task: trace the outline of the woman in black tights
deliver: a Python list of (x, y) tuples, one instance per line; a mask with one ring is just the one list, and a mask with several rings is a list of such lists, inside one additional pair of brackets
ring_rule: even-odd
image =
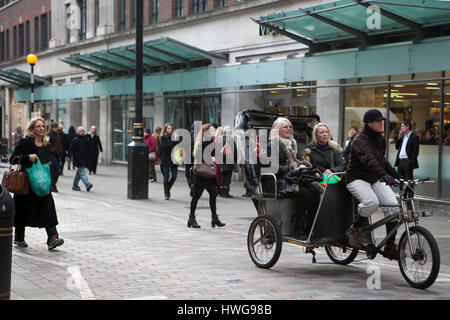
[[(202, 177), (193, 173), (193, 186), (192, 197), (190, 207), (190, 213), (187, 225), (189, 227), (196, 228), (200, 228), (200, 225), (196, 222), (195, 215), (197, 204), (205, 188), (209, 194), (209, 201), (212, 217), (211, 226), (213, 227), (217, 226), (222, 227), (226, 225), (220, 221), (217, 215), (216, 208), (217, 188), (216, 177), (208, 178)], [(215, 154), (215, 146), (214, 142), (215, 134), (215, 128), (210, 124), (208, 123), (203, 125), (201, 130), (198, 134), (195, 141), (193, 154), (194, 158), (194, 163), (199, 162), (213, 164), (213, 158)]]

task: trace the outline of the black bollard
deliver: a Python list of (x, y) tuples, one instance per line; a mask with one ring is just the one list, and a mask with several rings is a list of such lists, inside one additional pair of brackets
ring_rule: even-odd
[(0, 300), (10, 300), (11, 280), (12, 254), (12, 246), (13, 224), (15, 209), (13, 200), (8, 190), (1, 184), (0, 203)]

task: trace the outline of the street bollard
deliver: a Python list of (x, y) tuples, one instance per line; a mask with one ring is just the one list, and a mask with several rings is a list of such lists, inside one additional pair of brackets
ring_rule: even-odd
[(12, 246), (13, 224), (15, 209), (13, 200), (8, 190), (1, 184), (0, 203), (0, 300), (10, 300), (11, 280), (12, 254)]

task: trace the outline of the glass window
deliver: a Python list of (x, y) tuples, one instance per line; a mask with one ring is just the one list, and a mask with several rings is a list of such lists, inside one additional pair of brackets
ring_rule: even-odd
[(25, 39), (24, 28), (24, 24), (20, 24), (19, 27), (19, 56), (23, 56), (25, 53)]
[(194, 13), (198, 13), (203, 12), (207, 10), (207, 0), (192, 0), (192, 12)]
[(45, 14), (41, 16), (41, 48), (42, 50), (46, 50), (48, 47), (48, 16), (49, 15)]
[(222, 7), (226, 6), (226, 2), (228, 1), (225, 0), (216, 0), (216, 8)]
[(159, 1), (157, 0), (152, 0), (151, 15), (151, 20), (152, 22), (156, 22), (158, 21), (159, 9)]
[[(450, 165), (449, 167), (450, 159), (450, 81), (445, 81), (444, 98), (444, 113), (443, 122), (442, 151), (441, 174), (441, 197), (448, 199), (450, 199)], [(446, 71), (446, 77), (450, 76), (450, 71)]]
[(182, 17), (183, 15), (183, 0), (176, 0), (175, 3), (175, 17)]
[[(420, 143), (420, 149), (418, 158), (419, 168), (414, 170), (414, 178), (429, 178), (438, 182), (439, 142), (440, 100), (440, 82), (428, 82), (396, 84), (392, 86), (391, 93), (391, 113), (394, 117), (390, 119), (390, 143), (388, 156), (391, 163), (393, 165), (398, 151), (395, 147), (401, 122), (403, 119), (410, 119), (414, 125), (414, 131), (418, 135)], [(416, 192), (421, 195), (437, 197), (438, 183), (421, 184), (417, 187)]]
[[(135, 96), (122, 96), (120, 97), (114, 97), (111, 99), (113, 118), (113, 142), (112, 159), (116, 161), (127, 161), (127, 148), (133, 139), (133, 131), (134, 129), (133, 124), (135, 120)], [(143, 121), (146, 128), (153, 129), (154, 119), (154, 106), (152, 98), (143, 98)]]
[(39, 23), (39, 17), (35, 17), (34, 22), (34, 43), (35, 51), (39, 51), (40, 39), (40, 35), (39, 37), (40, 32)]
[(4, 32), (0, 32), (0, 60), (1, 62), (5, 61), (5, 39)]
[(86, 0), (78, 0), (78, 4), (80, 11), (80, 18), (79, 27), (80, 25), (79, 34), (79, 40), (85, 40), (86, 38), (86, 32), (87, 18), (87, 14), (86, 10), (87, 10), (86, 4)]

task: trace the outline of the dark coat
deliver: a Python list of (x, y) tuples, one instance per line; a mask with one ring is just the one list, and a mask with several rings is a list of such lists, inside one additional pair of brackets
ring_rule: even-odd
[[(51, 192), (47, 195), (42, 197), (36, 195), (32, 190), (29, 186), (30, 193), (27, 195), (14, 195), (15, 210), (14, 223), (14, 227), (21, 227), (25, 226), (42, 228), (43, 227), (47, 227), (56, 226), (58, 223), (54, 201)], [(10, 158), (10, 164), (18, 164), (19, 160), (24, 170), (32, 166), (32, 162), (28, 159), (30, 154), (37, 154), (42, 164), (49, 163), (51, 155), (49, 145), (42, 147), (37, 147), (34, 142), (34, 138), (22, 138), (19, 142)]]
[(63, 149), (63, 145), (60, 133), (56, 131), (50, 130), (48, 134), (48, 135), (50, 139), (49, 145), (50, 143), (50, 150), (52, 154), (58, 157), (62, 155), (64, 150)]
[(386, 142), (384, 136), (372, 130), (366, 126), (362, 132), (356, 135), (351, 144), (349, 161), (345, 177), (346, 184), (350, 183), (355, 180), (360, 179), (372, 184), (379, 180), (386, 173), (395, 177), (397, 174), (394, 168), (390, 164), (385, 157), (386, 147)]
[(323, 172), (329, 169), (334, 172), (343, 172), (345, 169), (345, 161), (343, 157), (343, 153), (333, 148), (328, 144), (324, 147), (321, 147), (316, 144), (311, 143), (305, 147), (311, 150), (310, 158), (312, 166), (317, 166), (318, 169)]
[(73, 162), (73, 166), (79, 168), (85, 168), (88, 166), (89, 154), (89, 147), (87, 137), (85, 136), (78, 135), (72, 142), (71, 147), (71, 151)]
[(238, 153), (236, 144), (233, 138), (229, 136), (222, 136), (218, 142), (218, 149), (217, 147), (218, 152), (220, 152), (224, 146), (228, 143), (230, 147), (233, 146), (232, 152), (233, 156), (233, 163), (228, 163), (231, 159), (226, 160), (228, 159), (223, 155), (221, 154), (216, 157), (222, 157), (222, 163), (224, 164), (220, 164), (220, 168), (221, 172), (229, 171), (233, 171), (237, 162), (237, 153)]
[(161, 159), (161, 165), (168, 166), (173, 166), (175, 165), (172, 160), (171, 157), (171, 153), (173, 148), (182, 141), (182, 136), (179, 137), (181, 138), (177, 141), (171, 141), (171, 135), (162, 135), (161, 137), (160, 146), (158, 151)]
[[(413, 169), (419, 168), (417, 159), (419, 154), (419, 139), (417, 135), (413, 132), (411, 132), (406, 145), (406, 154), (407, 152), (409, 166)], [(398, 166), (400, 153), (403, 142), (403, 137), (396, 142), (396, 148), (398, 151), (395, 162), (395, 166)]]
[(95, 134), (93, 137), (89, 134), (86, 135), (87, 138), (88, 144), (88, 164), (87, 166), (89, 170), (93, 170), (95, 173), (97, 166), (98, 162), (98, 158), (99, 152), (103, 152), (102, 145), (99, 136)]
[[(204, 186), (209, 185), (213, 185), (211, 184), (217, 185), (216, 177), (215, 176), (211, 178), (206, 178), (199, 176), (194, 173), (193, 174), (193, 178), (194, 184)], [(202, 147), (197, 150), (199, 154), (193, 158), (198, 159), (202, 159), (202, 163), (206, 163), (205, 162), (202, 156), (205, 149), (207, 147), (212, 143), (214, 144), (214, 143), (213, 139), (209, 141), (202, 141)], [(214, 157), (215, 155), (215, 149), (217, 148), (213, 148), (211, 152), (211, 156)], [(193, 166), (195, 166), (195, 164), (193, 161)]]
[(69, 135), (63, 132), (60, 132), (61, 142), (62, 142), (63, 154), (67, 155), (69, 154), (70, 146)]

